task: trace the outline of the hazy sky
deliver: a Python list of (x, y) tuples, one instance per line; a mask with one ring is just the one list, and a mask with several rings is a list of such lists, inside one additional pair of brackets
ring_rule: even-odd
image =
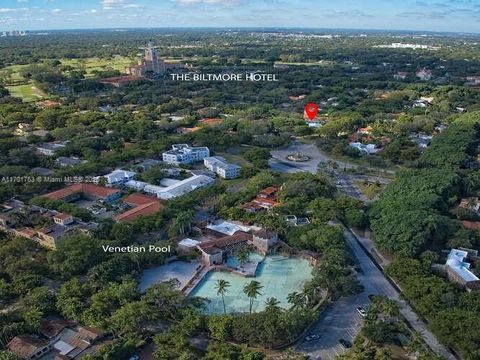
[(424, 30), (480, 33), (480, 0), (313, 0), (0, 0), (0, 30), (24, 30), (90, 28), (143, 27), (295, 27)]

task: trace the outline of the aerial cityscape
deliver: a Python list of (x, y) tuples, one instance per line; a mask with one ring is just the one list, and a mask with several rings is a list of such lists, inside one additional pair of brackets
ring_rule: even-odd
[(480, 4), (467, 0), (389, 2), (385, 1), (209, 0), (131, 1), (125, 0), (4, 0), (0, 6), (0, 360), (262, 360), (441, 360), (480, 360)]

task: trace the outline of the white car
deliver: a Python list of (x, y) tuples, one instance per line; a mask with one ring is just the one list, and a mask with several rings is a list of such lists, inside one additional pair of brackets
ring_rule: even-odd
[(356, 309), (359, 314), (363, 317), (366, 317), (367, 313), (367, 312), (364, 308), (360, 307), (357, 307)]
[(305, 341), (311, 341), (320, 339), (320, 336), (317, 334), (310, 334), (305, 337)]

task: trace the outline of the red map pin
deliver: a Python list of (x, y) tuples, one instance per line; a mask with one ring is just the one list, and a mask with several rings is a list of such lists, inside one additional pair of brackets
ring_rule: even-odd
[(319, 110), (319, 108), (317, 104), (312, 102), (313, 103), (309, 103), (305, 106), (304, 113), (308, 118), (310, 121), (314, 120)]

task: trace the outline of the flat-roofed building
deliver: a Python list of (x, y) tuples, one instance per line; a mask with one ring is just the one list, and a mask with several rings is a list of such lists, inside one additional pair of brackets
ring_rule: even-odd
[(98, 176), (94, 178), (94, 181), (98, 183), (99, 182), (101, 178), (105, 178), (106, 182), (106, 184), (110, 186), (119, 185), (123, 184), (130, 180), (133, 180), (137, 174), (136, 172), (126, 170), (116, 169), (110, 173), (102, 176)]
[(59, 142), (55, 143), (45, 143), (37, 146), (36, 149), (39, 154), (49, 156), (53, 156), (58, 150), (63, 149), (66, 145), (66, 143), (62, 143)]
[(58, 157), (55, 161), (56, 164), (61, 167), (71, 167), (82, 164), (87, 162), (86, 160), (82, 160), (76, 157)]
[(158, 198), (166, 200), (175, 198), (196, 190), (207, 186), (211, 185), (215, 180), (208, 176), (202, 175), (196, 175), (180, 181), (167, 187), (161, 188), (156, 194)]
[(447, 259), (446, 266), (447, 274), (450, 280), (458, 283), (466, 287), (467, 290), (471, 289), (478, 288), (478, 286), (473, 286), (474, 284), (478, 285), (480, 283), (480, 279), (470, 270), (470, 263), (464, 261), (469, 257), (469, 252), (465, 250), (452, 249), (449, 254)]
[(241, 166), (234, 164), (228, 163), (223, 157), (217, 156), (211, 156), (213, 157), (208, 157), (203, 160), (205, 165), (209, 170), (214, 172), (221, 177), (225, 179), (232, 179), (237, 178), (240, 174), (241, 170)]
[(173, 144), (171, 150), (166, 151), (162, 153), (162, 157), (163, 161), (169, 164), (175, 165), (184, 164), (189, 164), (201, 161), (210, 156), (210, 151), (208, 147), (192, 147), (187, 144)]

